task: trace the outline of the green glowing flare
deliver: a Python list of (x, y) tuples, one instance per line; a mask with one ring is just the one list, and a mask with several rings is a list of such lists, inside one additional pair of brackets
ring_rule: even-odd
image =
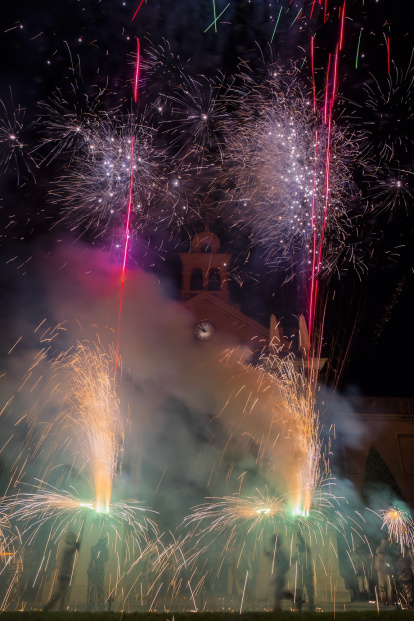
[(293, 511), (293, 514), (294, 516), (307, 517), (309, 516), (309, 511), (307, 510), (303, 510), (299, 508), (295, 508)]

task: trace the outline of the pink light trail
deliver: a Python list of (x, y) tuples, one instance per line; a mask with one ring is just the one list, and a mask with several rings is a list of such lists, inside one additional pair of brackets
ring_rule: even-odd
[[(121, 287), (118, 320), (117, 341), (115, 363), (115, 377), (118, 369), (120, 338), (120, 332), (123, 296), (125, 280), (126, 266), (129, 243), (130, 235), (130, 226), (133, 198), (134, 165), (135, 136), (132, 136), (131, 145), (131, 153), (130, 158), (131, 162), (130, 171), (130, 183), (127, 210), (127, 215), (125, 229), (125, 241), (123, 257), (121, 281)], [(138, 103), (139, 68), (140, 66), (140, 45), (138, 37), (137, 39), (137, 49), (135, 69), (134, 90), (134, 102)]]

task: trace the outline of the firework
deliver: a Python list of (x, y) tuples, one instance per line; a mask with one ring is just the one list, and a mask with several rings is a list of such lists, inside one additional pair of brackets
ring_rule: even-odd
[[(137, 125), (135, 114), (116, 117), (105, 114), (95, 121), (93, 132), (86, 131), (82, 137), (82, 147), (73, 158), (66, 170), (56, 182), (56, 188), (50, 192), (53, 202), (63, 203), (67, 212), (80, 225), (104, 230), (112, 219), (117, 221), (119, 214), (124, 215), (130, 192), (130, 186), (132, 182), (134, 201), (132, 209), (136, 216), (143, 219), (154, 199), (161, 195), (161, 187), (166, 191), (167, 181), (161, 174), (162, 155), (155, 149), (153, 142), (155, 130), (144, 125)], [(134, 140), (135, 145), (134, 162), (131, 162), (131, 145)]]
[(100, 97), (88, 106), (71, 108), (65, 100), (56, 95), (51, 102), (43, 105), (47, 135), (39, 147), (44, 153), (43, 160), (46, 164), (64, 155), (63, 171), (54, 182), (49, 194), (53, 203), (63, 206), (63, 219), (70, 221), (72, 226), (93, 230), (99, 233), (106, 230), (110, 224), (119, 225), (126, 211), (130, 195), (132, 197), (131, 211), (135, 226), (143, 226), (149, 219), (155, 224), (168, 225), (186, 215), (187, 205), (180, 183), (180, 174), (160, 141), (157, 128), (150, 123), (148, 112), (123, 113), (118, 110), (103, 112)]
[(236, 495), (228, 497), (209, 499), (217, 502), (206, 503), (195, 508), (193, 513), (184, 520), (188, 524), (200, 522), (208, 518), (210, 523), (209, 529), (218, 533), (230, 530), (235, 526), (245, 525), (247, 534), (258, 529), (262, 532), (266, 525), (270, 525), (270, 532), (275, 531), (281, 517), (283, 520), (286, 503), (286, 497), (274, 497), (268, 494), (267, 490), (263, 493), (256, 489), (257, 494), (253, 496)]
[(414, 174), (412, 166), (405, 168), (394, 168), (384, 163), (379, 167), (375, 167), (372, 171), (368, 168), (365, 182), (367, 187), (366, 196), (370, 203), (372, 210), (378, 213), (385, 211), (389, 213), (390, 218), (403, 210), (407, 215), (410, 211), (414, 194)]
[(383, 521), (383, 525), (382, 528), (387, 528), (389, 540), (398, 543), (401, 549), (403, 555), (406, 549), (413, 550), (414, 544), (414, 522), (410, 514), (405, 510), (395, 507), (385, 510), (380, 511), (380, 516)]
[(310, 268), (312, 261), (317, 272), (321, 270), (322, 247), (324, 251), (325, 268), (329, 267), (329, 248), (344, 245), (351, 222), (346, 210), (346, 201), (353, 194), (352, 166), (358, 155), (358, 141), (355, 136), (324, 120), (312, 107), (312, 97), (303, 86), (295, 73), (289, 74), (276, 66), (272, 66), (268, 78), (256, 84), (248, 73), (245, 77), (245, 85), (240, 91), (241, 103), (238, 113), (239, 122), (230, 124), (225, 137), (226, 149), (225, 172), (228, 177), (229, 195), (232, 205), (236, 207), (241, 221), (251, 226), (258, 242), (264, 246), (267, 259), (276, 262), (288, 257)]
[[(311, 385), (294, 367), (292, 358), (282, 360), (275, 356), (264, 359), (258, 381), (260, 388), (257, 395), (253, 395), (249, 388), (250, 414), (245, 418), (247, 403), (239, 428), (239, 434), (250, 442), (250, 450), (255, 447), (260, 474), (269, 483), (261, 490), (256, 488), (254, 495), (243, 492), (240, 485), (240, 491), (232, 496), (216, 497), (197, 507), (184, 521), (187, 526), (196, 525), (196, 532), (201, 539), (208, 535), (225, 533), (230, 538), (253, 534), (261, 539), (265, 528), (274, 533), (283, 523), (310, 523), (322, 520), (327, 510), (333, 506), (330, 494), (323, 491), (327, 476), (321, 473), (319, 464), (322, 458), (322, 443), (320, 438), (319, 417), (315, 407)], [(265, 420), (260, 420), (262, 416), (267, 418), (267, 428)]]
[[(85, 102), (77, 101), (70, 103), (59, 90), (46, 102), (40, 102), (39, 106), (41, 110), (42, 130), (46, 134), (39, 147), (39, 152), (43, 154), (42, 163), (48, 165), (61, 156), (70, 161), (78, 151), (87, 148), (99, 126), (99, 115), (103, 109), (104, 92), (100, 92), (94, 98), (84, 96)], [(76, 90), (77, 99), (80, 99), (80, 94)]]
[(20, 107), (14, 108), (12, 100), (10, 105), (11, 109), (10, 111), (7, 105), (0, 99), (0, 170), (4, 175), (9, 168), (13, 168), (17, 178), (17, 183), (20, 184), (20, 171), (22, 169), (30, 175), (33, 175), (33, 169), (37, 166), (30, 153), (30, 149), (25, 134), (28, 128), (24, 123), (24, 118), (26, 110)]
[(231, 80), (228, 85), (224, 76), (220, 75), (215, 79), (209, 79), (204, 76), (198, 76), (195, 80), (181, 72), (181, 86), (175, 90), (173, 95), (166, 95), (165, 104), (168, 108), (171, 119), (163, 123), (168, 127), (166, 131), (172, 145), (177, 145), (179, 155), (184, 158), (188, 157), (194, 158), (198, 165), (204, 165), (214, 157), (216, 167), (222, 156), (223, 142), (223, 131), (228, 121), (227, 98), (231, 88)]
[(281, 386), (281, 409), (288, 418), (295, 435), (294, 436), (299, 458), (293, 469), (293, 474), (296, 479), (296, 492), (294, 482), (290, 494), (294, 514), (308, 516), (311, 509), (314, 494), (322, 484), (323, 480), (320, 472), (319, 463), (321, 459), (322, 445), (320, 437), (319, 415), (315, 407), (315, 400), (312, 383), (307, 380), (302, 373), (296, 371), (291, 358), (281, 360), (273, 356), (270, 362), (272, 370)]
[(383, 83), (373, 77), (371, 83), (365, 85), (365, 102), (364, 111), (361, 115), (363, 127), (366, 131), (367, 138), (364, 142), (364, 148), (367, 155), (388, 163), (393, 161), (402, 162), (410, 161), (413, 141), (412, 89), (414, 77), (411, 59), (407, 71), (394, 67), (388, 74), (386, 79)]
[(115, 386), (113, 355), (106, 353), (100, 345), (92, 349), (88, 344), (78, 344), (75, 351), (62, 360), (62, 368), (68, 372), (69, 389), (64, 398), (64, 404), (60, 418), (64, 421), (65, 426), (73, 429), (87, 461), (94, 492), (94, 501), (98, 511), (109, 511), (113, 482), (121, 467), (122, 459), (123, 432)]
[(1, 503), (2, 509), (8, 512), (10, 519), (24, 525), (21, 534), (31, 544), (43, 525), (50, 523), (49, 535), (51, 539), (56, 539), (69, 528), (79, 530), (83, 524), (89, 511), (105, 520), (107, 527), (116, 531), (121, 527), (129, 527), (135, 538), (147, 540), (150, 534), (156, 537), (158, 532), (156, 525), (151, 518), (143, 515), (140, 521), (139, 514), (149, 511), (139, 505), (138, 501), (129, 501), (117, 503), (112, 503), (103, 509), (99, 503), (82, 499), (79, 495), (72, 492), (58, 490), (40, 480), (35, 492), (22, 492), (14, 496), (4, 497)]
[[(62, 491), (42, 480), (38, 483), (36, 491), (32, 493), (20, 493), (13, 499), (14, 517), (28, 516), (32, 512), (49, 520), (50, 514), (56, 518), (61, 511), (71, 519), (71, 513), (77, 513), (82, 509), (89, 509), (101, 514), (121, 515), (123, 509), (126, 515), (132, 510), (133, 504), (115, 505), (111, 502), (113, 484), (122, 467), (123, 443), (124, 434), (120, 414), (114, 375), (114, 355), (112, 351), (108, 353), (99, 345), (91, 346), (86, 343), (79, 343), (75, 350), (62, 355), (52, 362), (55, 372), (53, 379), (59, 385), (65, 378), (67, 388), (60, 406), (60, 411), (48, 425), (39, 442), (39, 446), (48, 439), (54, 438), (49, 456), (53, 457), (58, 449), (62, 453), (72, 447), (74, 455), (83, 455), (83, 463), (81, 471), (87, 469), (89, 482), (89, 498), (85, 499), (72, 492)], [(75, 441), (66, 441), (69, 432), (75, 435)], [(53, 465), (46, 468), (46, 473), (53, 469)], [(5, 497), (6, 504), (10, 501)]]
[[(113, 550), (117, 559), (116, 586), (127, 570), (160, 536), (153, 516), (155, 512), (145, 508), (136, 500), (112, 500), (112, 492), (115, 479), (122, 469), (123, 434), (114, 376), (114, 353), (105, 351), (101, 345), (80, 344), (73, 350), (62, 354), (52, 361), (54, 386), (52, 390), (55, 400), (61, 393), (59, 388), (65, 386), (58, 413), (54, 402), (54, 416), (33, 448), (45, 464), (45, 479), (36, 479), (29, 492), (21, 476), (13, 485), (20, 491), (0, 499), (0, 514), (4, 523), (10, 523), (23, 546), (44, 545), (36, 575), (44, 573), (43, 565), (50, 556), (56, 553), (56, 544), (67, 531), (82, 533), (86, 524), (89, 537), (102, 533), (112, 534)], [(60, 467), (56, 462), (57, 457), (71, 452), (72, 466), (64, 469), (58, 477), (58, 487), (48, 481)], [(21, 473), (27, 460), (20, 455), (22, 463), (17, 471)], [(7, 551), (16, 539), (15, 535), (7, 544)], [(70, 474), (76, 475), (69, 486)], [(75, 462), (80, 466), (76, 474)]]

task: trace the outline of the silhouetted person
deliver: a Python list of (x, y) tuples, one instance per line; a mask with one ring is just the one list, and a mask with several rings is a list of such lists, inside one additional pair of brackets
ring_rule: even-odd
[(298, 560), (300, 568), (299, 569), (302, 575), (302, 582), (303, 588), (299, 590), (297, 601), (299, 610), (301, 610), (303, 599), (303, 592), (305, 589), (307, 598), (309, 611), (315, 611), (314, 590), (314, 570), (311, 549), (306, 543), (300, 531), (297, 532), (297, 544)]
[(397, 601), (399, 600), (402, 604), (404, 608), (412, 608), (414, 605), (414, 556), (412, 551), (405, 547), (404, 551), (398, 550), (395, 567), (395, 574), (397, 590)]
[(384, 538), (383, 538), (376, 550), (375, 559), (375, 570), (377, 571), (379, 595), (380, 603), (387, 604), (392, 603), (392, 595), (393, 585), (391, 580), (394, 573), (394, 564), (392, 556), (392, 548), (389, 542)]
[(95, 611), (93, 610), (103, 611), (105, 602), (104, 591), (105, 564), (108, 560), (109, 556), (106, 537), (102, 537), (98, 541), (96, 545), (91, 547), (91, 556), (87, 571), (88, 578), (87, 606), (89, 611)]
[(80, 542), (77, 538), (75, 532), (69, 531), (66, 536), (64, 548), (61, 559), (56, 583), (53, 594), (50, 600), (45, 606), (43, 610), (46, 611), (53, 609), (57, 606), (60, 611), (66, 610), (70, 596), (70, 586), (73, 573), (76, 554), (80, 547)]
[[(287, 574), (290, 564), (288, 555), (285, 552), (283, 548), (283, 541), (280, 535), (278, 537), (273, 539), (274, 545), (276, 548), (274, 566), (275, 577), (273, 581), (274, 587), (274, 611), (277, 612), (282, 611), (282, 601), (284, 598), (289, 599), (293, 599), (292, 593), (286, 591), (285, 589)], [(268, 555), (275, 553), (273, 551), (268, 553)]]

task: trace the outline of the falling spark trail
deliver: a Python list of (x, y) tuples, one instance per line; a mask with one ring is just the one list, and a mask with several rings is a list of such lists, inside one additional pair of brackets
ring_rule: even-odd
[(204, 34), (214, 25), (215, 25), (217, 21), (224, 13), (230, 5), (230, 3), (228, 3), (221, 13), (217, 16), (215, 20), (204, 30)]
[(242, 614), (243, 603), (244, 601), (245, 592), (248, 576), (248, 569), (246, 572), (246, 577), (244, 585), (242, 597), (240, 610), (240, 614)]
[(274, 36), (279, 22), (282, 10), (282, 7), (280, 7), (280, 10), (278, 16), (272, 35), (270, 43), (271, 42), (272, 44)]
[(149, 611), (150, 613), (152, 609), (152, 608), (160, 590), (163, 584), (164, 583), (161, 583), (158, 589), (150, 606)]
[(21, 335), (17, 341), (16, 341), (12, 347), (7, 353), (10, 354), (20, 341), (22, 338), (22, 337)]
[(191, 595), (194, 605), (195, 612), (199, 611), (198, 610), (198, 608), (197, 608), (193, 592), (190, 582), (188, 582), (188, 586), (190, 590)]
[(294, 24), (299, 18), (302, 12), (302, 9), (300, 9), (297, 15), (290, 26), (290, 29)]
[(216, 7), (215, 0), (212, 0), (213, 4), (213, 8), (214, 22), (215, 32), (217, 32), (217, 24)]
[(359, 54), (360, 46), (362, 31), (363, 30), (361, 27), (359, 34), (358, 42), (357, 47), (356, 57), (355, 66), (356, 70), (358, 68)]

